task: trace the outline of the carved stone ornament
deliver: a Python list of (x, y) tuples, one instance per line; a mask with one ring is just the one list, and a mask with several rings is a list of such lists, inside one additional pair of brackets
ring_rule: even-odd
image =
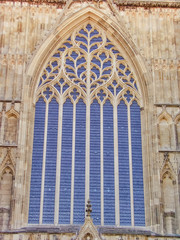
[(3, 172), (7, 169), (10, 169), (13, 176), (15, 176), (15, 162), (12, 157), (11, 153), (11, 149), (9, 148), (8, 147), (6, 155), (0, 166), (0, 177), (5, 173)]
[(84, 225), (82, 226), (78, 235), (76, 238), (76, 240), (102, 240), (102, 238), (100, 237), (98, 232), (96, 228), (93, 223), (93, 219), (92, 221), (91, 217), (86, 217)]
[(161, 182), (162, 184), (164, 177), (165, 179), (167, 175), (170, 179), (172, 179), (174, 185), (175, 183), (176, 185), (176, 177), (175, 177), (176, 175), (172, 165), (169, 158), (169, 154), (170, 153), (166, 152), (164, 154), (164, 160), (161, 168), (161, 172), (160, 176)]

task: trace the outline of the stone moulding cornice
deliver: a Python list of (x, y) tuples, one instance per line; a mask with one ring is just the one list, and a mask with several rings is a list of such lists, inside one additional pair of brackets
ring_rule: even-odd
[[(153, 1), (155, 0), (148, 1), (144, 0), (146, 1), (139, 0), (141, 1), (136, 0), (132, 1), (133, 0), (112, 0), (113, 3), (119, 7), (131, 7), (135, 8), (135, 7), (154, 8), (180, 8), (180, 0), (172, 1), (171, 0), (167, 1)], [(12, 3), (16, 2), (32, 4), (38, 4), (36, 5), (42, 4), (55, 5), (59, 6), (63, 6), (66, 4), (67, 0), (1, 0), (1, 2), (12, 2)], [(73, 2), (81, 2), (85, 1), (93, 3), (106, 1), (108, 0), (71, 0), (73, 4)]]
[(113, 3), (120, 7), (122, 6), (123, 7), (136, 7), (153, 8), (180, 8), (180, 1), (153, 1), (155, 0), (149, 1), (140, 1), (124, 0), (114, 0)]

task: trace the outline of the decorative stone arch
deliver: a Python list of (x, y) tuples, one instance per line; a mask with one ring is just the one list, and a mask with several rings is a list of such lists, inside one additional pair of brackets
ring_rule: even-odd
[(4, 138), (6, 143), (12, 144), (16, 144), (17, 142), (18, 131), (19, 121), (19, 114), (14, 108), (13, 106), (10, 110), (5, 113), (5, 129)]
[(0, 214), (1, 222), (0, 229), (4, 230), (9, 228), (9, 222), (11, 217), (11, 213), (12, 209), (11, 210), (11, 205), (13, 190), (13, 183), (15, 175), (15, 163), (11, 155), (10, 148), (9, 150), (8, 148), (7, 153), (0, 167)]
[(173, 121), (171, 116), (165, 109), (158, 117), (157, 121), (158, 123), (158, 131), (159, 147), (162, 149), (167, 149), (171, 147), (172, 135), (172, 125)]
[[(93, 7), (87, 7), (74, 14), (60, 23), (62, 24), (56, 28), (42, 45), (36, 53), (29, 66), (26, 73), (27, 77), (25, 86), (26, 90), (23, 94), (24, 103), (24, 116), (27, 120), (26, 130), (29, 136), (26, 143), (33, 142), (33, 130), (34, 114), (35, 94), (37, 87), (39, 78), (44, 68), (48, 61), (49, 56), (52, 56), (54, 52), (57, 48), (67, 37), (73, 29), (85, 22), (91, 21), (95, 24), (101, 28), (106, 30), (107, 36), (113, 41), (114, 45), (119, 47), (122, 52), (138, 80), (138, 86), (140, 90), (142, 96), (142, 100), (141, 105), (144, 110), (142, 114), (142, 132), (145, 133), (148, 122), (147, 123), (148, 99), (148, 92), (146, 87), (146, 83), (150, 77), (146, 66), (145, 61), (140, 54), (140, 52), (131, 39), (121, 26), (115, 25), (114, 21), (99, 10), (98, 10)], [(27, 181), (28, 191), (25, 192), (29, 192), (29, 184), (32, 154), (32, 145), (28, 145), (27, 157), (24, 157), (28, 160), (27, 165), (28, 170), (27, 175)], [(147, 177), (144, 181), (145, 191), (145, 196), (149, 195), (149, 182)], [(146, 141), (142, 141), (143, 153), (144, 156), (148, 156), (147, 152), (147, 148), (144, 147)], [(147, 168), (148, 162), (144, 162), (144, 175), (148, 176)], [(146, 201), (145, 205), (148, 206), (149, 196), (144, 200)], [(146, 215), (148, 216), (150, 214), (148, 209)], [(28, 209), (28, 202), (25, 208)], [(27, 222), (27, 214), (26, 216), (25, 222)], [(25, 124), (23, 128), (25, 128)], [(145, 138), (145, 134), (143, 135)]]
[(15, 176), (15, 162), (11, 154), (11, 151), (9, 147), (7, 150), (7, 153), (5, 157), (0, 166), (0, 176), (1, 178), (6, 168), (10, 169), (11, 173), (13, 176), (14, 178)]
[(163, 110), (162, 113), (159, 114), (158, 119), (158, 123), (159, 123), (164, 120), (167, 121), (168, 124), (172, 124), (173, 121), (171, 115), (165, 110)]
[(176, 186), (176, 175), (167, 153), (167, 157), (164, 162), (162, 166), (160, 175), (161, 183), (162, 204), (163, 210), (163, 216), (164, 228), (166, 233), (175, 233), (175, 222), (176, 202), (175, 198)]
[(86, 217), (84, 225), (82, 226), (78, 235), (76, 238), (76, 240), (102, 240), (102, 238), (100, 237), (98, 232), (96, 228), (93, 223), (92, 218), (88, 217)]

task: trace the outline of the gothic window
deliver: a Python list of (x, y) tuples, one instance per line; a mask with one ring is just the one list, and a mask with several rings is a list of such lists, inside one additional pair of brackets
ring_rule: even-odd
[(34, 131), (29, 211), (29, 224), (82, 224), (84, 220), (85, 207), (86, 201), (90, 198), (93, 208), (92, 217), (95, 225), (145, 226), (143, 174), (141, 134), (141, 116), (140, 112), (141, 96), (134, 75), (124, 57), (102, 30), (90, 23), (76, 29), (53, 54), (41, 75), (36, 93), (36, 99)]

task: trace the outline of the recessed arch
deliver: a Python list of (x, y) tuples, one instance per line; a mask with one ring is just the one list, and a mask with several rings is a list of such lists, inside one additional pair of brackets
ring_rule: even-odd
[[(116, 47), (123, 52), (124, 57), (128, 63), (130, 68), (133, 72), (137, 81), (139, 91), (140, 92), (136, 94), (140, 96), (136, 99), (139, 106), (143, 107), (142, 108), (147, 106), (148, 100), (147, 102), (148, 96), (146, 86), (146, 80), (148, 77), (148, 73), (145, 66), (143, 59), (139, 54), (138, 50), (128, 37), (126, 33), (122, 31), (122, 29), (116, 27), (111, 19), (107, 20), (101, 12), (96, 10), (90, 6), (85, 9), (81, 10), (78, 14), (74, 14), (70, 19), (64, 21), (54, 32), (55, 33), (50, 35), (46, 41), (39, 50), (29, 66), (27, 70), (27, 89), (26, 93), (28, 93), (31, 99), (31, 104), (35, 104), (35, 103), (39, 98), (36, 93), (37, 93), (38, 81), (41, 75), (43, 70), (47, 64), (49, 60), (49, 56), (53, 55), (59, 46), (61, 46), (64, 40), (68, 38), (73, 30), (80, 25), (91, 23), (99, 29), (103, 31), (106, 30), (106, 34)], [(123, 90), (123, 96), (127, 94), (127, 92), (134, 97), (130, 87)], [(124, 101), (125, 97), (120, 101), (117, 103), (123, 108)], [(136, 109), (136, 106), (132, 103), (136, 102), (132, 99), (131, 103)], [(109, 26), (105, 30), (103, 25)], [(44, 100), (46, 95), (43, 95)], [(107, 110), (109, 107), (107, 103)], [(140, 116), (140, 111), (138, 112), (139, 116)], [(97, 96), (99, 93), (97, 90)], [(48, 90), (44, 88), (43, 90)], [(55, 91), (57, 90), (49, 89)], [(128, 105), (128, 102), (125, 103)], [(26, 99), (25, 94), (24, 97)], [(32, 124), (31, 127), (32, 130)]]
[(159, 123), (164, 121), (168, 123), (168, 124), (172, 124), (173, 120), (172, 122), (172, 117), (171, 116), (167, 111), (163, 111), (158, 117), (158, 123), (161, 124)]
[(98, 9), (89, 6), (75, 13), (67, 19), (61, 22), (61, 24), (54, 29), (47, 38), (45, 42), (41, 45), (35, 53), (27, 69), (27, 74), (28, 78), (27, 83), (28, 90), (25, 92), (33, 96), (37, 87), (37, 80), (39, 79), (42, 70), (48, 62), (49, 58), (57, 48), (68, 36), (72, 31), (72, 30), (86, 22), (90, 21), (94, 23), (101, 28), (105, 30), (107, 35), (114, 44), (120, 49), (135, 75), (138, 80), (138, 87), (141, 92), (143, 99), (143, 104), (147, 105), (148, 93), (146, 85), (147, 79), (150, 78), (150, 74), (149, 74), (145, 63), (145, 59), (141, 56), (139, 50), (131, 38), (127, 33), (123, 26), (118, 21), (117, 25), (110, 17), (106, 15)]

